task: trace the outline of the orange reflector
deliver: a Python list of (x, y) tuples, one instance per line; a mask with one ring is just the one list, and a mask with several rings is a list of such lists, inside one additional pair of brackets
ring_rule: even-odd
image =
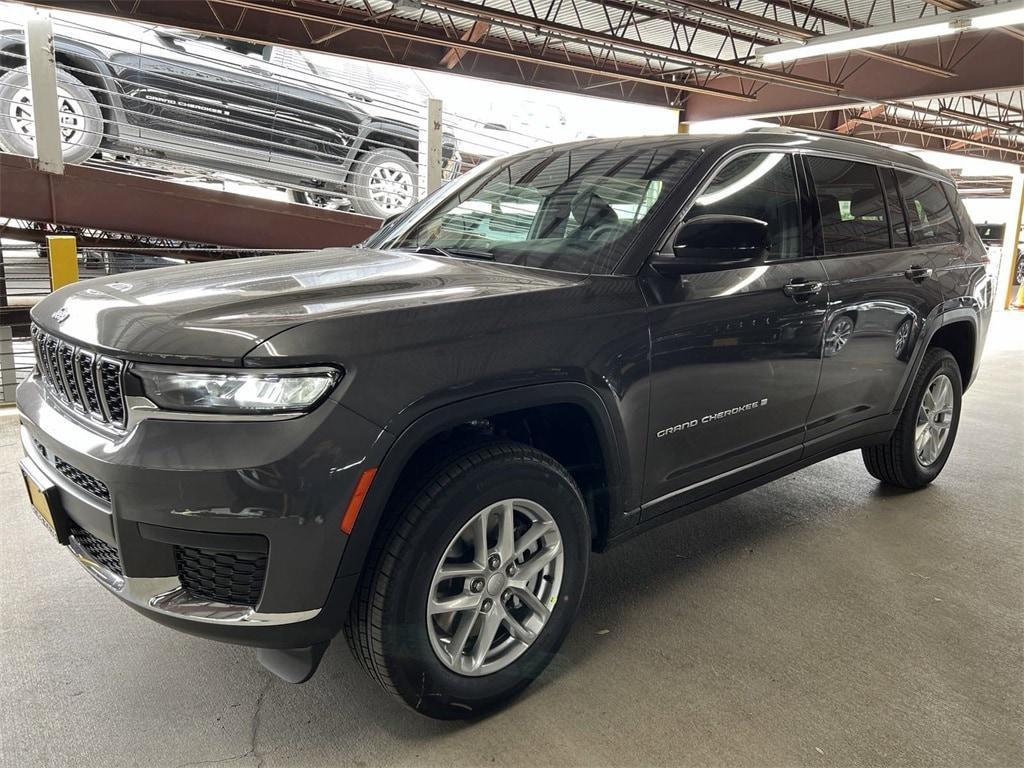
[(367, 493), (377, 472), (377, 467), (367, 469), (361, 474), (341, 522), (340, 528), (343, 533), (347, 535), (351, 534)]

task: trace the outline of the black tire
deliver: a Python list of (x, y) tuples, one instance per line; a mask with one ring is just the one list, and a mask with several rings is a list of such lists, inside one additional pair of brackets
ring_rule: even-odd
[[(926, 354), (914, 382), (896, 428), (887, 443), (862, 449), (863, 460), (869, 473), (885, 484), (910, 489), (919, 489), (931, 483), (943, 469), (954, 444), (959, 424), (962, 400), (962, 380), (959, 367), (954, 357), (946, 349), (932, 347)], [(947, 376), (952, 386), (953, 408), (944, 445), (936, 458), (925, 466), (920, 459), (915, 444), (915, 434), (919, 411), (927, 389), (938, 376)]]
[[(81, 164), (93, 157), (100, 147), (104, 137), (104, 120), (100, 106), (90, 89), (73, 75), (58, 67), (56, 75), (61, 111), (74, 115), (77, 130), (68, 130), (63, 147), (63, 162), (70, 164)], [(0, 111), (0, 149), (19, 155), (30, 156), (35, 155), (34, 142), (25, 132), (26, 124), (12, 116), (12, 109), (19, 94), (29, 87), (28, 67), (19, 67), (8, 71), (0, 79), (0, 105), (5, 105)]]
[[(406, 154), (398, 150), (389, 148), (380, 148), (369, 152), (361, 159), (352, 175), (350, 186), (352, 193), (352, 210), (357, 213), (385, 219), (403, 212), (415, 201), (418, 187), (417, 163)], [(402, 187), (408, 187), (410, 192), (407, 203), (403, 207), (393, 208), (375, 202), (372, 196), (371, 181), (377, 171), (382, 169), (394, 172), (401, 168), (409, 182)]]
[[(567, 471), (548, 455), (519, 443), (497, 442), (456, 451), (396, 496), (397, 505), (390, 529), (383, 531), (371, 555), (345, 629), (351, 650), (366, 672), (390, 693), (421, 714), (440, 719), (464, 719), (477, 716), (503, 704), (527, 687), (547, 666), (563, 642), (579, 606), (586, 579), (590, 547), (590, 524), (580, 491)], [(426, 606), (434, 572), (454, 537), (482, 508), (507, 498), (528, 499), (544, 506), (558, 526), (565, 558), (558, 599), (540, 633), (521, 655), (504, 668), (481, 676), (465, 676), (443, 664), (433, 649), (427, 629)]]

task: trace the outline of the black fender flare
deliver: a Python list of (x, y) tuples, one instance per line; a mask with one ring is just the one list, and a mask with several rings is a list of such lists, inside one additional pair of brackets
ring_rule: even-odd
[[(408, 150), (414, 155), (413, 160), (418, 153), (419, 132), (415, 126), (398, 120), (374, 117), (369, 119), (360, 126), (358, 134), (359, 152), (360, 156), (371, 150), (366, 146), (367, 138), (370, 134), (380, 132), (411, 143), (412, 149)], [(396, 142), (396, 146), (392, 147), (402, 152), (400, 142)]]
[[(126, 117), (113, 71), (107, 62), (107, 57), (103, 52), (92, 46), (61, 35), (54, 35), (54, 53), (76, 57), (79, 61), (79, 66), (100, 78), (107, 101), (105, 105), (102, 98), (97, 99), (101, 105), (111, 111), (111, 119), (107, 125), (107, 139), (116, 138), (118, 134), (118, 125), (126, 124)], [(0, 53), (6, 52), (16, 47), (25, 47), (24, 35), (18, 30), (5, 30), (0, 33)]]
[[(899, 391), (893, 412), (899, 414), (904, 407), (913, 384), (916, 379), (927, 350), (937, 332), (942, 328), (956, 323), (967, 322), (971, 327), (974, 337), (975, 358), (972, 367), (973, 371), (977, 370), (978, 359), (979, 309), (973, 306), (966, 306), (945, 311), (925, 323), (921, 330), (914, 354), (905, 379)], [(966, 380), (963, 383), (965, 390), (970, 382)]]
[(433, 437), (452, 427), (495, 414), (546, 405), (569, 404), (582, 407), (591, 419), (599, 440), (608, 478), (608, 507), (610, 519), (622, 509), (628, 490), (622, 450), (625, 445), (620, 424), (616, 426), (606, 405), (597, 391), (581, 382), (560, 382), (531, 385), (483, 394), (437, 407), (419, 416), (403, 427), (396, 438), (385, 447), (382, 456), (368, 456), (366, 466), (377, 466), (377, 472), (360, 510), (358, 520), (346, 544), (339, 567), (338, 578), (348, 577), (362, 572), (366, 559), (385, 514), (386, 507), (404, 469), (416, 450)]

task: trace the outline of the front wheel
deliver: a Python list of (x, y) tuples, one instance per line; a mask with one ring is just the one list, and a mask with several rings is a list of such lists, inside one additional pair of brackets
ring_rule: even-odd
[[(71, 164), (81, 164), (91, 158), (99, 149), (104, 137), (104, 122), (101, 108), (91, 90), (73, 75), (59, 68), (56, 73), (61, 143), (64, 162)], [(0, 76), (0, 148), (15, 154), (35, 156), (35, 128), (31, 86), (27, 67), (17, 67)]]
[(499, 706), (524, 689), (546, 667), (565, 638), (580, 602), (586, 578), (590, 545), (589, 521), (579, 490), (567, 471), (548, 455), (524, 445), (503, 442), (470, 449), (453, 456), (422, 479), (421, 489), (408, 495), (394, 527), (377, 547), (373, 566), (365, 576), (346, 629), (352, 651), (369, 674), (387, 690), (424, 715), (443, 719), (468, 718)]
[(870, 474), (884, 483), (909, 489), (919, 489), (932, 482), (942, 470), (951, 452), (957, 433), (962, 401), (962, 381), (959, 367), (953, 355), (941, 348), (933, 348), (926, 353), (905, 405), (896, 429), (887, 443), (862, 449), (863, 460)]

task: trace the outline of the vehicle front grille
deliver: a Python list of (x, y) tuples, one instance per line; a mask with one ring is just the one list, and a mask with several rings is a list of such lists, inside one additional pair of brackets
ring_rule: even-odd
[(259, 552), (222, 552), (175, 545), (174, 550), (178, 578), (186, 592), (192, 597), (221, 603), (256, 606), (262, 592), (266, 572), (267, 554)]
[(71, 521), (69, 533), (93, 559), (109, 570), (123, 577), (123, 572), (117, 548), (109, 544), (85, 530)]
[(109, 490), (106, 484), (89, 474), (69, 464), (61, 458), (54, 456), (54, 466), (63, 476), (75, 485), (96, 497), (108, 503), (111, 501)]
[(86, 349), (80, 348), (47, 333), (32, 325), (32, 335), (39, 371), (48, 388), (63, 402), (97, 422), (119, 428), (124, 428), (126, 412), (122, 380), (124, 362), (117, 359), (98, 355)]

